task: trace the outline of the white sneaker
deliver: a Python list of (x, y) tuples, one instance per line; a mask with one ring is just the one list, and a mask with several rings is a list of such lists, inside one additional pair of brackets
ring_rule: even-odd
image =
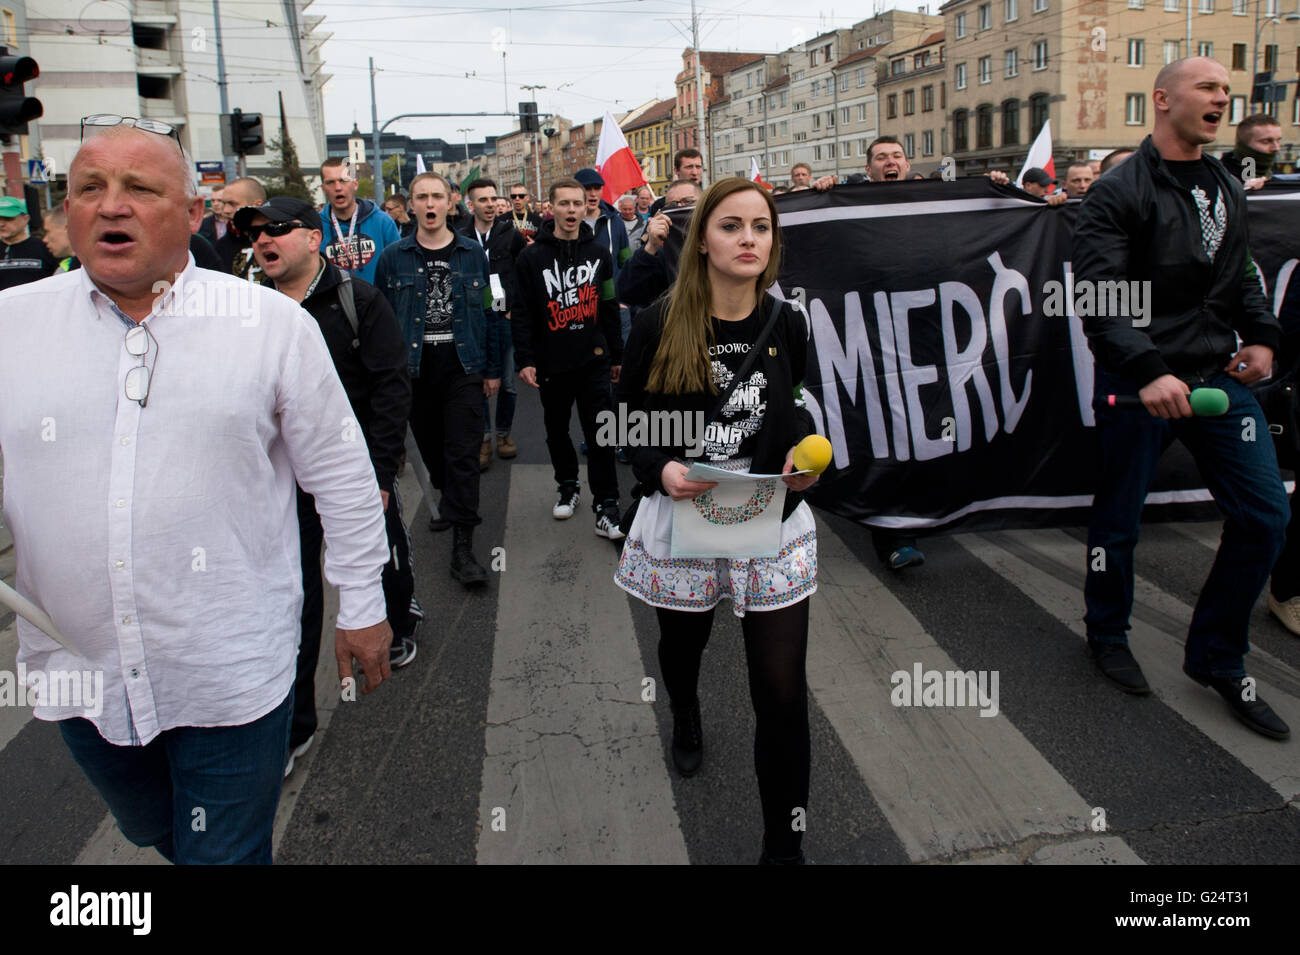
[(564, 520), (573, 516), (580, 502), (579, 486), (575, 484), (566, 484), (560, 486), (558, 490), (559, 494), (557, 501), (552, 510), (553, 517), (558, 520)]
[(1285, 601), (1277, 601), (1269, 591), (1267, 607), (1270, 612), (1290, 631), (1294, 634), (1300, 635), (1300, 597), (1291, 598)]
[(598, 513), (595, 525), (595, 533), (599, 536), (615, 541), (623, 539), (626, 535), (619, 529), (619, 515), (617, 505), (603, 507)]
[(310, 748), (314, 739), (314, 734), (308, 740), (290, 751), (284, 771), (284, 778), (288, 778), (294, 767), (296, 759), (304, 755)]

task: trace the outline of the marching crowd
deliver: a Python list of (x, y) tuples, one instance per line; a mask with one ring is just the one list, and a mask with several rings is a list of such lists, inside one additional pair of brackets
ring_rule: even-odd
[[(58, 720), (67, 744), (131, 840), (178, 862), (271, 861), (270, 830), (280, 784), (316, 734), (313, 679), (322, 640), (323, 575), (341, 591), (335, 653), (344, 687), (360, 666), (367, 694), (416, 657), (420, 609), (397, 478), (409, 460), (440, 493), (428, 526), (452, 533), (450, 576), (469, 589), (489, 577), (474, 553), (482, 471), (519, 453), (512, 431), (520, 387), (538, 390), (556, 488), (551, 517), (566, 521), (582, 510), (581, 452), (595, 534), (623, 544), (614, 583), (655, 608), (661, 625), (659, 657), (673, 715), (673, 764), (688, 777), (704, 759), (698, 673), (717, 603), (728, 598), (742, 622), (756, 721), (755, 764), (764, 815), (763, 863), (804, 861), (790, 809), (807, 806), (810, 754), (804, 662), (817, 563), (816, 525), (802, 496), (817, 476), (794, 472), (791, 450), (814, 426), (795, 398), (808, 352), (807, 322), (794, 307), (769, 295), (782, 253), (776, 205), (763, 186), (735, 177), (704, 188), (701, 154), (687, 148), (674, 156), (675, 179), (661, 197), (644, 187), (607, 203), (597, 169), (549, 183), (544, 196), (479, 177), (461, 192), (441, 174), (424, 172), (380, 205), (362, 197), (342, 158), (321, 166), (325, 206), (267, 193), (252, 177), (226, 184), (206, 217), (175, 130), (156, 121), (96, 116), (70, 169), (67, 208), (47, 215), (43, 242), (30, 238), (22, 202), (0, 198), (6, 267), (0, 271), (0, 434), (6, 465), (5, 511), (17, 544), (19, 588), (45, 606), (73, 647), (23, 624), (20, 658), (32, 669), (97, 665), (108, 675), (105, 711), (93, 721), (54, 700), (36, 707), (38, 718)], [(1191, 57), (1160, 71), (1154, 135), (1097, 163), (1071, 162), (1062, 179), (1031, 169), (1021, 188), (1054, 206), (1081, 197), (1073, 262), (1080, 278), (1155, 281), (1157, 316), (1148, 330), (1103, 317), (1087, 323), (1100, 389), (1137, 397), (1148, 413), (1101, 411), (1102, 462), (1088, 545), (1106, 551), (1108, 571), (1089, 570), (1086, 593), (1089, 647), (1103, 675), (1129, 693), (1150, 692), (1127, 643), (1138, 518), (1159, 455), (1175, 436), (1189, 445), (1226, 517), (1223, 543), (1188, 633), (1185, 672), (1219, 692), (1242, 723), (1277, 740), (1290, 732), (1262, 699), (1242, 693), (1249, 613), (1283, 547), (1289, 512), (1271, 444), (1232, 441), (1233, 421), (1261, 413), (1247, 385), (1269, 374), (1283, 339), (1249, 261), (1243, 185), (1204, 152), (1227, 108), (1226, 73), (1214, 61)], [(690, 479), (683, 446), (616, 447), (597, 439), (597, 416), (616, 405), (705, 416), (704, 461), (783, 477), (787, 489), (777, 556), (704, 560), (671, 557), (672, 501), (702, 499), (715, 485)], [(189, 321), (173, 307), (191, 282), (229, 288), (253, 280), (250, 311)], [(868, 149), (865, 182), (916, 179), (898, 139), (882, 135)], [(1233, 412), (1222, 420), (1191, 417), (1186, 395), (1201, 384), (1226, 390)], [(877, 533), (879, 557), (896, 572), (925, 561), (914, 539)], [(1269, 606), (1300, 633), (1300, 596), (1275, 585)], [(1238, 129), (1256, 169), (1270, 124), (1254, 120)], [(791, 170), (791, 192), (837, 186), (801, 163)], [(206, 833), (190, 831), (188, 806), (210, 806)], [(680, 258), (664, 253), (671, 229), (686, 231)], [(631, 466), (631, 508), (620, 491), (620, 461)], [(585, 442), (575, 450), (568, 434), (575, 405)], [(230, 769), (218, 782), (200, 769), (216, 760)], [(59, 421), (59, 440), (42, 439), (43, 419)]]

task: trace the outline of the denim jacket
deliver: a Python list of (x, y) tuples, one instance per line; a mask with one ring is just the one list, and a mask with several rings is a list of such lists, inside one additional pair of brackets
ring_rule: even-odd
[[(487, 260), (478, 245), (464, 236), (454, 233), (454, 247), (449, 261), (453, 286), (453, 335), (458, 357), (466, 374), (482, 373), (485, 378), (500, 378), (502, 369), (501, 329), (504, 319), (491, 310)], [(421, 362), (426, 306), (427, 280), (424, 251), (418, 246), (414, 233), (386, 247), (380, 256), (375, 275), (375, 284), (389, 301), (401, 327), (407, 347), (408, 368), (411, 378), (418, 378)]]

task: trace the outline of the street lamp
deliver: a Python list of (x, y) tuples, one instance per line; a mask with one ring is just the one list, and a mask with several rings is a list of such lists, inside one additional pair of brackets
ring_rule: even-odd
[(1252, 59), (1252, 86), (1258, 71), (1258, 50), (1259, 40), (1262, 28), (1268, 24), (1277, 25), (1284, 20), (1288, 22), (1300, 21), (1300, 12), (1288, 14), (1281, 18), (1271, 15), (1261, 22), (1260, 15), (1263, 0), (1256, 1), (1254, 41)]
[(469, 160), (468, 133), (475, 130), (472, 128), (458, 128), (457, 131), (464, 133), (465, 149), (465, 160), (468, 165)]

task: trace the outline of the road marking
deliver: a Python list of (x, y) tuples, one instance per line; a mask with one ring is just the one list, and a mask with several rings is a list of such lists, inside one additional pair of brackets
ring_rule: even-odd
[[(1236, 722), (1216, 693), (1193, 682), (1181, 670), (1186, 632), (1192, 618), (1192, 608), (1135, 574), (1135, 603), (1129, 642), (1153, 690), (1163, 702), (1289, 800), (1300, 792), (1300, 767), (1290, 746), (1267, 739)], [(1079, 636), (1085, 639), (1083, 588), (1086, 564), (1086, 546), (1058, 529), (982, 535), (957, 535), (954, 540)], [(1260, 694), (1289, 725), (1300, 725), (1300, 672), (1263, 650), (1253, 648), (1247, 659), (1247, 671), (1258, 680)]]
[[(641, 701), (641, 681), (646, 673), (625, 596), (612, 582), (618, 554), (616, 547), (593, 533), (594, 517), (585, 506), (568, 522), (553, 522), (549, 512), (556, 491), (550, 466), (514, 464), (512, 468), (505, 542), (506, 569), (501, 579), (480, 801), (478, 863), (688, 863), (653, 705)], [(661, 691), (659, 706), (668, 706)]]
[[(1013, 844), (1034, 836), (1086, 835), (1091, 817), (1090, 806), (1004, 715), (982, 718), (974, 707), (895, 707), (891, 702), (891, 674), (920, 662), (924, 670), (955, 670), (959, 668), (901, 603), (824, 522), (818, 521), (819, 590), (812, 599), (808, 667), (809, 689), (836, 731), (911, 859), (918, 861), (949, 856), (991, 846)], [(1140, 865), (1141, 859), (1121, 841), (1110, 849), (1113, 860)]]

